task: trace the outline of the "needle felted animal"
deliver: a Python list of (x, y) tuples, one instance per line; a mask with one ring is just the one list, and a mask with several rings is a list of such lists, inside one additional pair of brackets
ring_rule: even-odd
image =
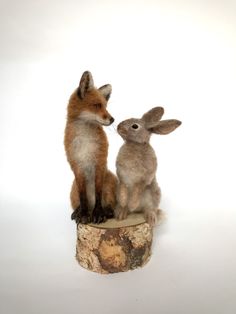
[(108, 142), (103, 126), (108, 126), (113, 123), (114, 119), (109, 113), (106, 108), (112, 89), (110, 84), (105, 85), (97, 89), (94, 85), (93, 79), (91, 73), (87, 71), (82, 74), (79, 86), (71, 96), (69, 102), (67, 112), (67, 119), (64, 142), (67, 158), (75, 177), (70, 194), (72, 208), (75, 209), (71, 217), (78, 223), (90, 223), (88, 222), (100, 223), (113, 216), (113, 210), (115, 206), (115, 195), (117, 179), (107, 168)]
[(168, 134), (176, 129), (181, 123), (180, 121), (172, 119), (173, 120), (164, 120), (160, 121), (165, 110), (161, 107), (155, 107), (143, 115), (142, 119), (129, 119), (124, 121), (119, 124), (117, 129), (119, 134), (125, 141), (118, 154), (116, 164), (119, 182), (117, 192), (117, 202), (118, 202), (115, 213), (117, 219), (125, 219), (129, 212), (143, 212), (146, 220), (153, 227), (157, 222), (160, 211), (158, 209), (160, 201), (161, 192), (156, 180), (157, 159), (154, 151), (148, 142), (152, 133), (161, 134)]

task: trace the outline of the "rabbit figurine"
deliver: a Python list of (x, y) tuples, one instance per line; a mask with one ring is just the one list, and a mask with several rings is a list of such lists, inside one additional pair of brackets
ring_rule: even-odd
[(164, 109), (161, 107), (155, 107), (143, 115), (141, 119), (137, 119), (131, 118), (120, 123), (117, 128), (119, 135), (123, 138), (125, 142), (119, 151), (116, 162), (117, 174), (119, 181), (117, 189), (117, 206), (115, 211), (115, 215), (117, 219), (121, 220), (125, 219), (130, 212), (143, 212), (146, 221), (152, 226), (156, 225), (158, 221), (158, 217), (161, 212), (158, 208), (159, 206), (161, 196), (161, 192), (156, 180), (157, 159), (154, 151), (149, 143), (150, 137), (152, 133), (159, 134), (169, 134), (181, 125), (181, 121), (173, 119), (160, 121), (164, 113)]

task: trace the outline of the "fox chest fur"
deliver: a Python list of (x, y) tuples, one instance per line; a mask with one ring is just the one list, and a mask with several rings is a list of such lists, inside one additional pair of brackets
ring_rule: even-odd
[(78, 164), (82, 168), (90, 168), (96, 166), (101, 166), (101, 167), (105, 165), (108, 151), (108, 144), (106, 135), (101, 126), (94, 123), (90, 123), (79, 120), (68, 125), (68, 129), (66, 141), (67, 151), (67, 155), (70, 162)]

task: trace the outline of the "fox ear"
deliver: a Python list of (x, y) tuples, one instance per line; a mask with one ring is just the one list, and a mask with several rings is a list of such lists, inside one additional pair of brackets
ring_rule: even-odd
[(87, 91), (93, 88), (94, 87), (94, 83), (92, 75), (89, 71), (85, 71), (82, 76), (80, 82), (79, 87), (77, 91), (79, 98), (83, 99)]
[(149, 129), (157, 125), (157, 124), (162, 117), (164, 113), (164, 108), (160, 107), (157, 107), (153, 108), (147, 112), (142, 116), (142, 119), (145, 123), (146, 128)]
[(152, 133), (160, 134), (163, 135), (168, 134), (172, 132), (178, 127), (182, 124), (182, 122), (178, 120), (174, 119), (170, 119), (168, 120), (164, 120), (160, 121), (153, 127), (149, 129)]
[(99, 90), (106, 100), (108, 101), (110, 97), (112, 90), (112, 86), (109, 84), (108, 84), (101, 86), (99, 89)]

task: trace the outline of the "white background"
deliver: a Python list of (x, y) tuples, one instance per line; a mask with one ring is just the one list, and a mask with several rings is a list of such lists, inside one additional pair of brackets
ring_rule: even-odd
[[(109, 313), (186, 314), (234, 314), (236, 310), (236, 271), (235, 267), (236, 225), (235, 176), (236, 88), (236, 2), (231, 0), (219, 1), (149, 0), (137, 1), (25, 0), (19, 1), (1, 0), (0, 5), (0, 185), (0, 312), (4, 314), (87, 313), (105, 314)], [(63, 138), (67, 102), (70, 95), (77, 86), (83, 70), (91, 70), (97, 87), (110, 82), (113, 86), (113, 93), (108, 107), (117, 123), (129, 117), (140, 117), (144, 112), (157, 105), (165, 106), (165, 118), (176, 118), (183, 121), (182, 126), (173, 133), (166, 136), (153, 136), (151, 141), (157, 153), (159, 164), (157, 175), (163, 194), (161, 206), (168, 216), (167, 222), (157, 230), (151, 261), (145, 268), (131, 272), (105, 276), (91, 273), (79, 267), (74, 259), (76, 235), (75, 223), (70, 220), (69, 190), (73, 177), (64, 155)], [(115, 159), (122, 141), (113, 126), (106, 128), (110, 143), (109, 166), (115, 172)]]

